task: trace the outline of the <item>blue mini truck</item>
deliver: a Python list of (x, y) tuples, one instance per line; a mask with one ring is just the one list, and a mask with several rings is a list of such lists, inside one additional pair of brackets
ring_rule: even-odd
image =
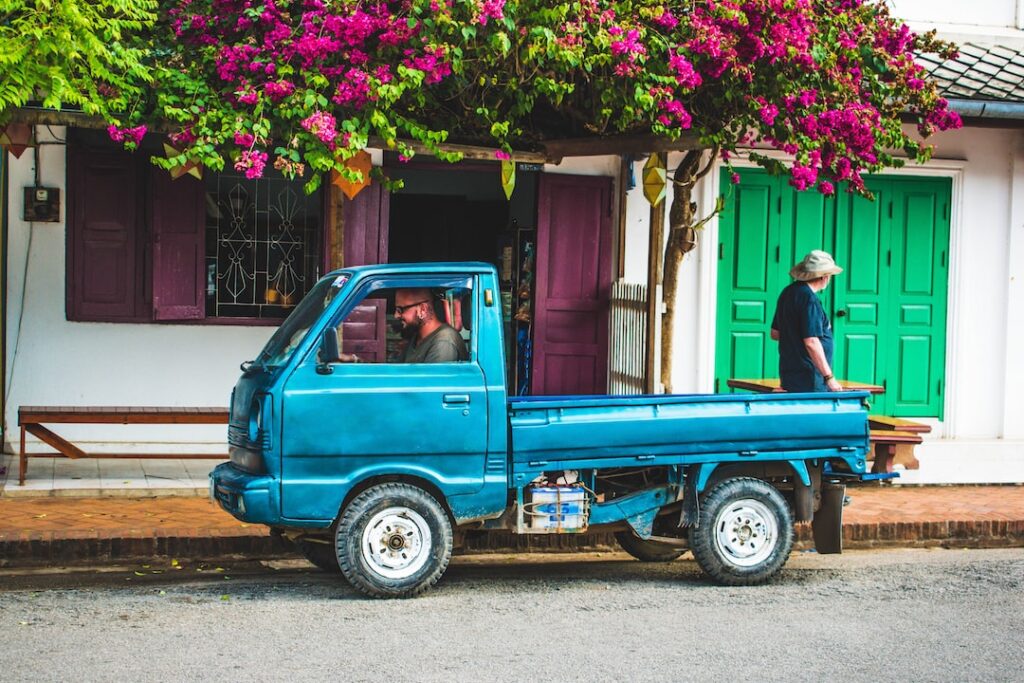
[[(555, 396), (513, 398), (508, 396), (501, 298), (495, 268), (482, 262), (366, 266), (336, 271), (319, 281), (274, 334), (256, 360), (246, 362), (232, 395), (229, 431), (230, 459), (211, 472), (211, 496), (238, 520), (265, 525), (292, 542), (319, 568), (343, 574), (356, 589), (375, 597), (413, 597), (435, 584), (446, 570), (454, 546), (469, 532), (510, 531), (517, 534), (579, 534), (594, 531), (613, 531), (624, 550), (642, 561), (668, 561), (690, 549), (705, 574), (723, 585), (761, 584), (779, 573), (793, 547), (795, 522), (810, 522), (818, 553), (841, 553), (841, 517), (846, 483), (876, 477), (865, 472), (869, 443), (866, 393), (733, 395)], [(470, 360), (434, 363), (369, 362), (359, 356), (360, 341), (381, 330), (399, 289), (428, 291), (438, 319), (450, 321), (466, 342)], [(339, 337), (356, 354), (340, 353)], [(402, 343), (393, 332), (391, 346)]]

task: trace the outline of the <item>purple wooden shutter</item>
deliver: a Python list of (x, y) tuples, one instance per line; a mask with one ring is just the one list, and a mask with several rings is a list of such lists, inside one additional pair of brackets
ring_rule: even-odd
[(139, 248), (137, 227), (139, 215), (138, 188), (136, 166), (132, 157), (124, 151), (98, 150), (71, 144), (68, 149), (68, 248), (67, 313), (70, 320), (102, 321), (137, 320), (143, 313)]
[(609, 307), (611, 276), (611, 178), (544, 174), (540, 176), (538, 207), (537, 255), (534, 312), (534, 364), (531, 393), (541, 395), (586, 394), (602, 394), (606, 392)]
[(153, 317), (157, 320), (180, 320), (201, 319), (205, 317), (205, 260), (203, 183), (188, 175), (173, 181), (167, 171), (153, 166), (150, 172), (153, 234)]
[[(387, 259), (388, 226), (389, 214), (389, 194), (377, 183), (364, 188), (353, 200), (344, 200), (343, 207), (344, 239), (344, 266), (352, 266), (385, 263)], [(352, 311), (342, 326), (342, 350), (346, 353), (354, 353), (369, 362), (382, 362), (386, 360), (386, 323), (384, 302), (379, 300), (367, 300)]]

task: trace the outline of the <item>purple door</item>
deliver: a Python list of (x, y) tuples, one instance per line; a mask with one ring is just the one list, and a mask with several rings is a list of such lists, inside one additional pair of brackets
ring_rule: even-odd
[[(387, 259), (389, 194), (378, 184), (374, 183), (363, 190), (352, 200), (345, 200), (343, 205), (344, 237), (344, 263), (345, 267), (385, 263)], [(377, 300), (366, 300), (351, 312), (342, 326), (342, 350), (346, 353), (352, 353), (369, 362), (382, 362), (386, 360), (386, 324), (384, 302)]]
[(611, 212), (612, 182), (611, 178), (542, 174), (539, 183), (534, 340), (534, 366), (531, 394), (543, 395), (604, 394), (607, 386), (609, 301), (611, 281)]
[(157, 320), (178, 320), (201, 319), (205, 318), (205, 234), (204, 187), (202, 182), (188, 175), (174, 181), (166, 170), (151, 166), (150, 175), (153, 246), (153, 317)]

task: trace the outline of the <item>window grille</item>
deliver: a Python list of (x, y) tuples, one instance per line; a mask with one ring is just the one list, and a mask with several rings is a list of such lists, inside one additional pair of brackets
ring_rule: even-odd
[(229, 173), (207, 175), (207, 260), (206, 315), (210, 317), (283, 318), (316, 282), (320, 274), (321, 203), (319, 194), (306, 195), (301, 182), (278, 178), (249, 179)]

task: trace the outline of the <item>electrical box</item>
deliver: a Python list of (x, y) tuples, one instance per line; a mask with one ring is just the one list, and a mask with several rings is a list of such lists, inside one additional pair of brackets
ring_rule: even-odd
[(25, 187), (24, 192), (24, 220), (30, 222), (60, 222), (60, 188), (34, 187)]

